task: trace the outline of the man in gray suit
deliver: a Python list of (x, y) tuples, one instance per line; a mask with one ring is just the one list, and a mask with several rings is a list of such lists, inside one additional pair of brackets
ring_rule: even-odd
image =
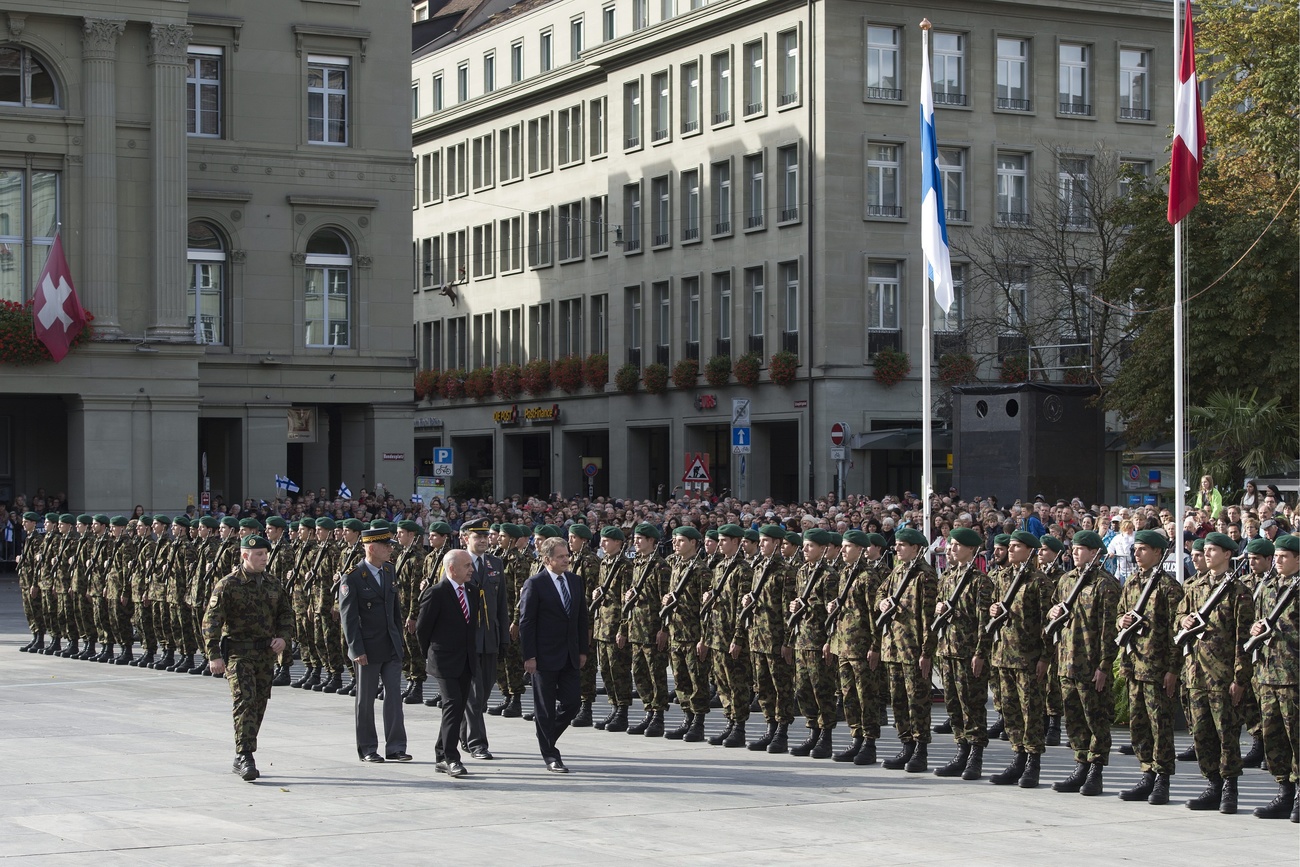
[(472, 577), (467, 588), (477, 601), (475, 640), (478, 659), (461, 730), (461, 742), (471, 757), (482, 760), (494, 758), (489, 750), (484, 717), (489, 696), (496, 681), (498, 658), (505, 653), (509, 644), (506, 575), (502, 560), (487, 554), (489, 543), (489, 523), (487, 518), (463, 523), (461, 530), (468, 552), (473, 559)]
[[(365, 548), (365, 559), (342, 578), (339, 590), (339, 607), (344, 639), (355, 668), (355, 721), (357, 749), (362, 762), (409, 761), (400, 686), (403, 646), (402, 629), (404, 618), (399, 606), (395, 572), (388, 563), (391, 553), (392, 532), (387, 529), (367, 529), (362, 532), (361, 540)], [(379, 755), (373, 707), (381, 682), (384, 690), (383, 708), (386, 756)]]

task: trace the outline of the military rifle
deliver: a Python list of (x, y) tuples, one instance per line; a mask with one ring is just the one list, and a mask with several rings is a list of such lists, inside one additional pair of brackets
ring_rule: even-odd
[(1217, 586), (1203, 605), (1191, 615), (1196, 619), (1193, 627), (1181, 629), (1174, 637), (1175, 645), (1181, 648), (1186, 656), (1191, 654), (1193, 646), (1206, 631), (1208, 627), (1208, 618), (1228, 594), (1233, 587), (1236, 577), (1235, 572)]
[(887, 598), (890, 603), (889, 607), (875, 618), (875, 626), (878, 632), (888, 628), (897, 617), (901, 600), (915, 574), (920, 570), (921, 564), (925, 562), (919, 553), (908, 567), (895, 590)]
[(1252, 658), (1257, 659), (1260, 647), (1270, 645), (1274, 636), (1278, 622), (1289, 606), (1296, 601), (1297, 597), (1300, 593), (1300, 578), (1293, 577), (1282, 591), (1275, 605), (1263, 620), (1264, 628), (1260, 634), (1251, 636), (1243, 645), (1243, 650), (1252, 654)]
[(854, 582), (865, 570), (865, 563), (863, 569), (850, 573), (836, 600), (836, 609), (827, 616), (824, 626), (828, 638), (834, 633), (845, 610), (845, 605)]
[(1019, 565), (1010, 585), (1005, 595), (999, 603), (1001, 609), (1001, 613), (991, 618), (985, 628), (986, 633), (995, 637), (999, 636), (1002, 628), (1010, 617), (1011, 605), (1020, 590), (1028, 580), (1029, 572), (1028, 562)]
[(624, 601), (622, 609), (622, 616), (625, 620), (632, 613), (651, 572), (654, 571), (654, 558), (652, 556), (647, 558), (647, 563), (640, 576), (631, 589), (632, 597)]
[(956, 584), (952, 593), (945, 603), (945, 610), (932, 621), (931, 630), (937, 637), (942, 637), (955, 615), (956, 606), (966, 588), (973, 579), (976, 563), (973, 558), (965, 567)]
[(1116, 644), (1131, 653), (1134, 649), (1133, 644), (1136, 638), (1140, 636), (1146, 631), (1147, 619), (1144, 613), (1149, 601), (1159, 582), (1159, 578), (1164, 574), (1163, 570), (1157, 566), (1143, 587), (1139, 597), (1133, 609), (1127, 613), (1134, 618), (1134, 622), (1124, 629), (1120, 630), (1116, 637)]
[(721, 577), (716, 580), (714, 585), (708, 592), (709, 597), (707, 601), (702, 601), (701, 610), (701, 617), (708, 615), (717, 603), (722, 590), (726, 582), (727, 570), (738, 556), (743, 556), (739, 553), (721, 564)]
[[(771, 574), (770, 569), (765, 569), (760, 576), (758, 584), (749, 591), (750, 602), (742, 606), (739, 616), (740, 625), (747, 629), (753, 623), (754, 611), (758, 604), (758, 598), (765, 588)], [(776, 554), (768, 562), (769, 567), (776, 566)]]
[(597, 588), (600, 592), (598, 596), (589, 603), (589, 614), (594, 616), (601, 604), (606, 598), (617, 576), (622, 563), (616, 559), (610, 568), (608, 578)]
[(791, 634), (797, 630), (808, 611), (810, 597), (820, 584), (826, 568), (824, 561), (820, 561), (814, 568), (807, 583), (797, 599), (801, 606), (793, 613), (789, 617), (786, 624), (787, 632)]
[(670, 592), (670, 601), (662, 607), (659, 613), (659, 619), (663, 624), (679, 604), (681, 595), (685, 590), (691, 574), (693, 563), (693, 561), (683, 561), (684, 567), (684, 573), (678, 583)]
[(1097, 566), (1101, 558), (1099, 554), (1082, 570), (1074, 585), (1061, 604), (1064, 610), (1058, 617), (1051, 619), (1044, 629), (1044, 634), (1054, 644), (1059, 643), (1061, 633), (1072, 617), (1074, 607), (1091, 574)]

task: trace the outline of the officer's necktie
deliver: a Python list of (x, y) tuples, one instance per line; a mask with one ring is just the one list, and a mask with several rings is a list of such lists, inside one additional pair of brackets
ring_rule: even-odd
[(470, 620), (470, 613), (463, 585), (457, 585), (458, 600), (465, 620), (468, 624)]

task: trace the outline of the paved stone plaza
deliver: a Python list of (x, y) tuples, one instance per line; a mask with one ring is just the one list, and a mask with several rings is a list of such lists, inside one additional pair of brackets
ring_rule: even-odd
[[(1300, 826), (1248, 815), (1276, 792), (1271, 776), (1249, 769), (1241, 783), (1241, 814), (1193, 813), (1181, 805), (1203, 787), (1192, 765), (1180, 764), (1169, 807), (1121, 803), (1114, 794), (1137, 779), (1134, 759), (1114, 755), (1102, 798), (1053, 793), (1049, 783), (1066, 775), (1071, 760), (1065, 747), (1048, 748), (1040, 789), (1029, 791), (841, 764), (580, 729), (567, 732), (560, 744), (572, 774), (559, 777), (544, 770), (529, 723), (489, 718), (493, 762), (466, 760), (471, 776), (455, 782), (433, 772), (433, 743), (440, 711), (419, 706), (406, 708), (412, 764), (365, 765), (355, 759), (350, 698), (276, 688), (256, 753), (263, 778), (249, 785), (228, 772), (233, 753), (229, 694), (223, 682), (207, 678), (17, 653), (25, 638), (16, 586), (7, 574), (0, 587), (0, 860), (46, 865), (359, 864), (689, 864), (757, 863), (1026, 865), (1119, 863), (1232, 865), (1295, 863), (1300, 846)], [(1008, 745), (996, 742), (986, 758), (986, 773), (1001, 770), (1010, 758)], [(948, 760), (951, 738), (937, 735), (930, 766)], [(880, 752), (892, 756), (896, 742), (885, 739)], [(722, 725), (717, 712), (710, 717), (710, 732)], [(840, 726), (837, 747), (849, 737)]]

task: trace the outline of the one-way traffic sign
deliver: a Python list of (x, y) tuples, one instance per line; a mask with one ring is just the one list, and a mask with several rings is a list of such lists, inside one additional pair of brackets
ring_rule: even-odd
[(751, 454), (751, 427), (732, 427), (732, 454)]

